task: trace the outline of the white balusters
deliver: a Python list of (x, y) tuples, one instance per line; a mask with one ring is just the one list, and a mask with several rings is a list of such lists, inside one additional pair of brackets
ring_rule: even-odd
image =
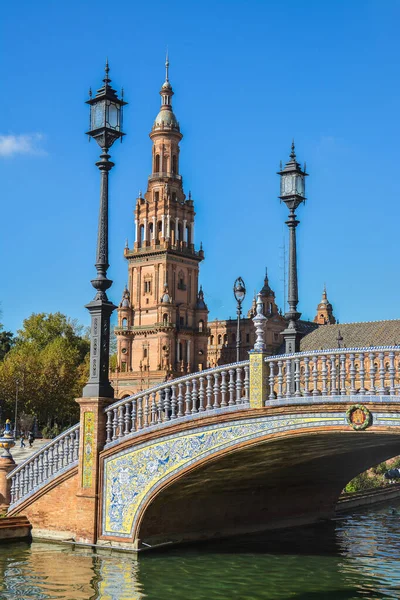
[(154, 425), (157, 421), (157, 407), (156, 400), (157, 392), (153, 391), (151, 395), (151, 424)]
[(212, 392), (213, 394), (212, 387), (212, 375), (208, 374), (207, 373), (206, 379), (207, 377), (206, 399), (207, 397), (206, 411), (208, 411), (212, 409)]
[(384, 352), (379, 352), (378, 356), (379, 358), (379, 386), (378, 390), (377, 390), (380, 395), (384, 395), (385, 393), (385, 373)]
[(217, 371), (214, 375), (214, 401), (213, 408), (215, 409), (219, 408), (219, 403), (220, 385), (219, 381), (220, 375)]
[(107, 413), (106, 432), (106, 443), (107, 443), (111, 442), (112, 438), (112, 415), (111, 411), (108, 411)]
[(394, 352), (389, 352), (389, 391), (390, 395), (395, 395), (396, 392), (395, 387), (395, 376), (394, 355), (395, 357)]
[(268, 366), (269, 366), (269, 400), (273, 400), (275, 399), (274, 386), (274, 363), (270, 362)]
[(328, 395), (328, 377), (327, 360), (327, 356), (322, 354), (321, 359), (322, 366), (321, 371), (321, 395), (324, 396)]
[(318, 356), (314, 355), (312, 358), (313, 366), (312, 374), (313, 384), (313, 390), (312, 394), (313, 396), (317, 396), (319, 395), (318, 382)]
[(179, 382), (178, 387), (178, 418), (182, 417), (184, 414), (183, 410), (184, 406), (184, 402), (183, 389), (184, 384)]
[(346, 395), (346, 359), (344, 354), (340, 354), (340, 370), (339, 368), (340, 374), (340, 394), (342, 395)]
[(330, 395), (337, 395), (336, 378), (336, 354), (335, 356), (334, 354), (329, 356), (330, 364)]
[(310, 378), (309, 373), (309, 357), (305, 357), (304, 360), (304, 395), (307, 396), (309, 395), (309, 382)]
[(199, 412), (204, 412), (205, 408), (204, 409), (205, 393), (205, 378), (206, 377), (202, 376), (199, 379), (200, 388), (199, 389)]
[(228, 386), (229, 392), (229, 400), (228, 404), (229, 406), (233, 406), (235, 405), (234, 396), (235, 384), (234, 380), (234, 376), (235, 372), (234, 369), (229, 369), (229, 382)]
[(301, 396), (300, 385), (300, 359), (297, 357), (294, 362), (294, 380), (295, 388), (294, 393), (295, 397), (299, 397)]
[(124, 436), (128, 435), (130, 432), (131, 419), (130, 412), (130, 403), (126, 403), (125, 407), (124, 426), (125, 424), (124, 431)]
[(186, 385), (185, 402), (185, 415), (187, 415), (191, 414), (190, 406), (191, 402), (190, 383), (190, 381), (186, 381)]
[(242, 392), (243, 386), (242, 379), (241, 374), (242, 376), (242, 369), (239, 367), (237, 367), (236, 372), (236, 404), (241, 404), (242, 400)]
[(349, 371), (350, 377), (350, 395), (355, 395), (357, 391), (356, 386), (356, 376), (355, 359), (355, 355), (354, 353), (350, 353), (349, 357), (350, 365)]
[(364, 353), (362, 352), (357, 355), (358, 356), (359, 364), (359, 377), (360, 387), (359, 392), (360, 394), (364, 394), (366, 393), (365, 384), (365, 372), (364, 357)]
[(291, 374), (291, 360), (287, 358), (286, 362), (285, 383), (285, 395), (286, 397), (290, 397), (292, 395), (291, 384), (292, 379)]
[(143, 409), (142, 405), (143, 399), (144, 398), (140, 397), (137, 400), (137, 428), (138, 430), (142, 429), (143, 425), (142, 421), (143, 413)]
[(131, 405), (131, 427), (130, 431), (133, 432), (137, 430), (137, 400), (133, 398)]
[(277, 399), (281, 399), (283, 396), (283, 361), (279, 359), (278, 364), (278, 378), (277, 376), (278, 382), (278, 388)]
[(245, 365), (244, 370), (245, 370), (244, 389), (245, 392), (244, 401), (249, 402), (250, 379), (250, 372), (249, 365)]
[(170, 400), (171, 404), (171, 419), (173, 419), (177, 418), (176, 412), (177, 406), (177, 398), (176, 393), (177, 387), (174, 383), (171, 387), (171, 396)]
[(375, 356), (374, 352), (370, 352), (368, 357), (369, 359), (369, 370), (370, 388), (368, 392), (368, 395), (374, 395), (376, 394), (375, 383), (375, 363), (374, 365)]
[(224, 407), (228, 405), (227, 398), (227, 388), (228, 390), (227, 377), (228, 373), (224, 370), (221, 374), (221, 407)]
[(197, 388), (197, 379), (193, 379), (192, 384), (192, 405), (191, 414), (196, 414), (197, 412), (197, 400), (198, 398), (197, 393), (198, 395)]

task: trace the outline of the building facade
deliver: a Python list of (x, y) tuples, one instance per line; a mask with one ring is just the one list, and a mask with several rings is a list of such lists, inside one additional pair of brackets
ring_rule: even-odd
[(184, 193), (179, 161), (181, 134), (180, 127), (172, 108), (173, 89), (169, 81), (167, 60), (166, 67), (166, 79), (160, 91), (161, 107), (150, 133), (152, 144), (152, 170), (145, 195), (138, 194), (135, 211), (135, 240), (133, 248), (125, 247), (124, 255), (128, 262), (128, 284), (125, 289), (118, 309), (117, 342), (117, 368), (111, 377), (117, 397), (122, 397), (157, 384), (169, 377), (174, 377), (207, 368), (207, 321), (208, 311), (199, 282), (199, 264), (204, 258), (203, 249), (196, 250), (194, 240), (195, 211), (192, 198)]
[[(209, 321), (208, 355), (208, 368), (229, 363), (236, 362), (237, 319), (220, 320)], [(263, 286), (260, 292), (263, 303), (263, 315), (268, 318), (265, 331), (266, 351), (270, 354), (276, 354), (282, 345), (283, 341), (281, 333), (286, 327), (287, 323), (277, 305), (274, 292), (270, 287), (268, 277), (266, 272)], [(251, 308), (248, 313), (246, 318), (241, 319), (240, 325), (241, 337), (240, 360), (247, 360), (249, 351), (254, 347), (255, 339), (255, 329), (252, 319), (256, 313), (256, 298), (254, 298)]]

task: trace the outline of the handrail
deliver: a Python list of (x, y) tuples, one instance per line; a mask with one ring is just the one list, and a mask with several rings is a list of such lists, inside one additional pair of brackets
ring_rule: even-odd
[(58, 474), (74, 466), (78, 463), (79, 450), (79, 440), (80, 424), (78, 423), (62, 433), (42, 447), (7, 475), (7, 479), (11, 479), (11, 506), (21, 501), (34, 490), (42, 486), (53, 478)]
[(181, 418), (191, 418), (207, 411), (213, 411), (227, 407), (240, 406), (249, 402), (250, 380), (249, 360), (208, 369), (195, 373), (190, 374), (162, 383), (123, 399), (107, 407), (104, 411), (107, 417), (106, 428), (106, 444), (123, 439), (136, 431), (150, 427), (162, 425), (166, 422)]
[(264, 404), (285, 398), (315, 396), (394, 395), (400, 395), (400, 346), (378, 346), (361, 348), (339, 348), (273, 356), (264, 359), (267, 366), (267, 396)]

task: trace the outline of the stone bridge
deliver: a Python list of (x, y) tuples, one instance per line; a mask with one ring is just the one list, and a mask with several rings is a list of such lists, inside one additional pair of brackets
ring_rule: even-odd
[(25, 514), (33, 524), (33, 535), (138, 550), (161, 544), (203, 539), (329, 518), (346, 483), (365, 469), (400, 453), (400, 347), (337, 349), (269, 357), (261, 351), (251, 351), (249, 360), (188, 375), (115, 402), (99, 398), (78, 399), (81, 411), (80, 423), (59, 436), (7, 475), (10, 489), (9, 515)]

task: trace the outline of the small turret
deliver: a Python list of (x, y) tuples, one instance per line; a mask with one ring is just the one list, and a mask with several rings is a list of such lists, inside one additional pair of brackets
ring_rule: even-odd
[(333, 310), (332, 306), (328, 300), (327, 296), (326, 285), (324, 288), (321, 301), (318, 305), (317, 309), (317, 313), (313, 321), (321, 325), (328, 324), (336, 324), (336, 319), (333, 314)]

